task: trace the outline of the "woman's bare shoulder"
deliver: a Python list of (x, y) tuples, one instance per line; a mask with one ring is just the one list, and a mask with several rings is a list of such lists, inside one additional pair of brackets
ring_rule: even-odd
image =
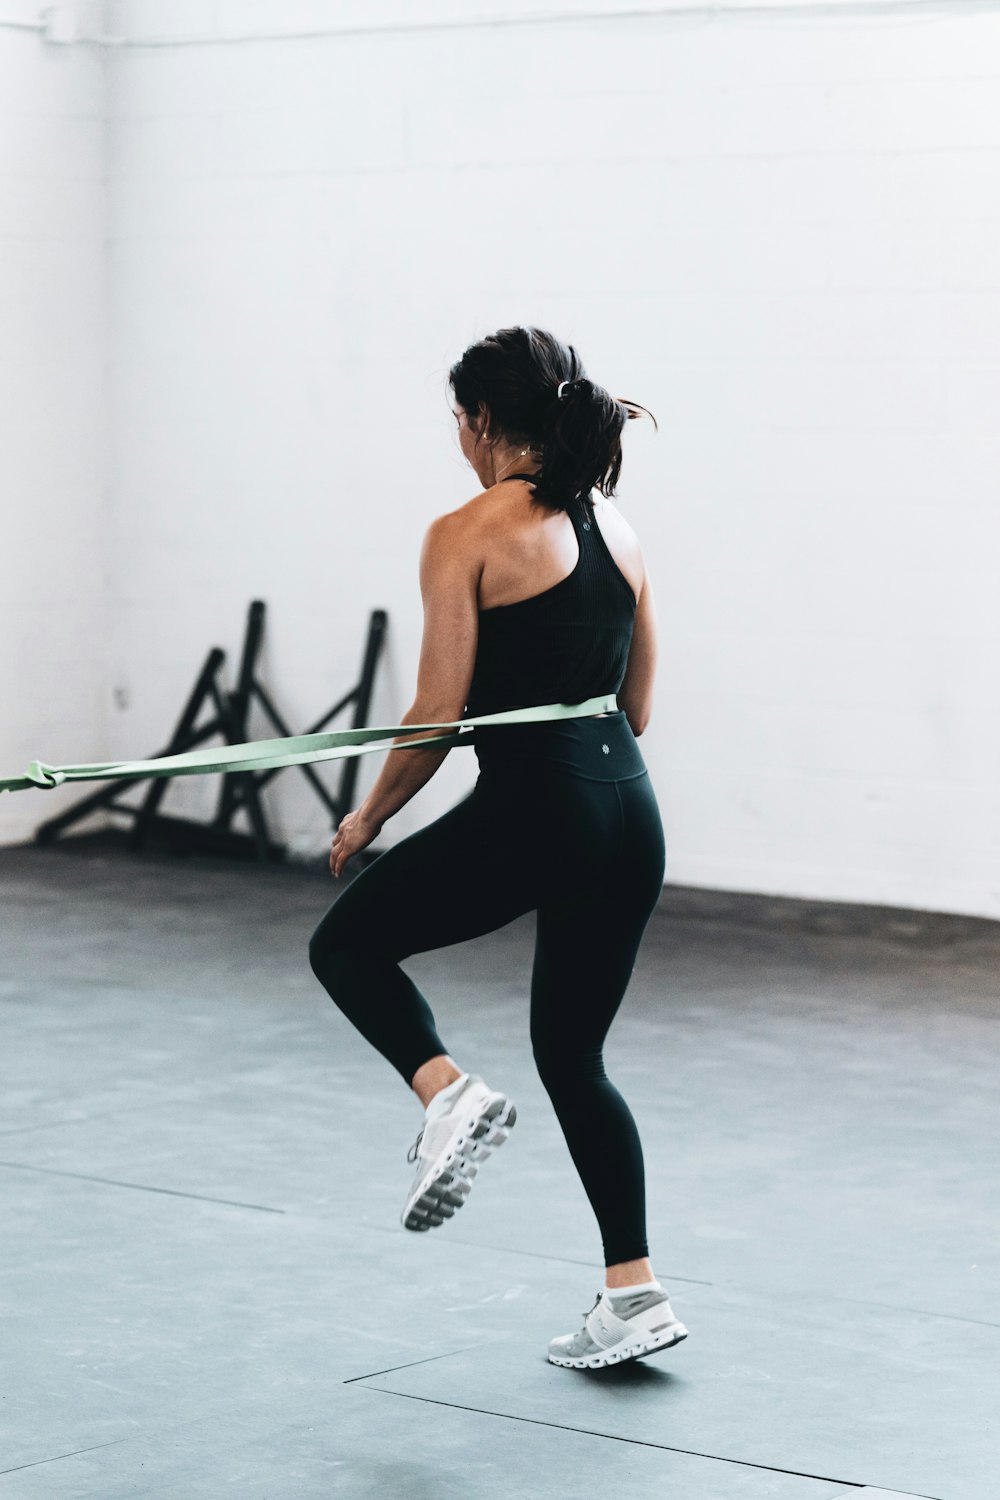
[(466, 542), (476, 547), (485, 535), (494, 534), (510, 515), (510, 496), (506, 493), (512, 486), (495, 486), (481, 491), (446, 513), (452, 531), (458, 543)]
[(624, 560), (636, 575), (641, 582), (645, 574), (645, 565), (641, 545), (637, 534), (630, 522), (613, 502), (603, 495), (595, 502), (595, 513), (599, 518), (604, 536), (620, 564)]
[(604, 496), (598, 496), (595, 502), (603, 515), (609, 517), (610, 524), (613, 524), (621, 536), (632, 538), (638, 545), (638, 537), (629, 520), (612, 500)]
[(434, 535), (438, 543), (450, 556), (454, 563), (463, 558), (472, 573), (480, 575), (491, 535), (495, 535), (496, 522), (491, 513), (494, 508), (490, 503), (491, 491), (487, 489), (458, 505), (437, 515), (429, 524), (428, 533)]

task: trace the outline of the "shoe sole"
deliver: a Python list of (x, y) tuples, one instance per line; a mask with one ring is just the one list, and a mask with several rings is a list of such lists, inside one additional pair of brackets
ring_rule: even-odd
[(405, 1206), (401, 1218), (404, 1228), (416, 1231), (425, 1231), (441, 1225), (463, 1205), (467, 1198), (480, 1165), (506, 1140), (516, 1120), (516, 1106), (506, 1096), (500, 1095), (466, 1121), (464, 1130), (435, 1165), (432, 1172)]
[(592, 1369), (640, 1358), (672, 1347), (687, 1337), (688, 1331), (682, 1324), (673, 1323), (658, 1336), (637, 1341), (627, 1341), (620, 1345), (591, 1355), (577, 1358), (548, 1354), (548, 1361), (562, 1367)]

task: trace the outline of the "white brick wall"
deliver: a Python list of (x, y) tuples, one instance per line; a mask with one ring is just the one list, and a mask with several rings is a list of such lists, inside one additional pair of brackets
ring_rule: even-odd
[[(0, 503), (0, 746), (4, 775), (20, 773), (32, 758), (69, 761), (105, 747), (108, 738), (103, 506), (106, 477), (104, 375), (106, 348), (104, 144), (106, 114), (102, 56), (93, 50), (52, 46), (36, 31), (0, 26), (0, 452), (2, 456), (2, 499)], [(30, 838), (37, 823), (57, 810), (62, 792), (0, 795), (0, 843), (18, 843)], [(2, 7), (3, 19), (32, 23), (40, 8), (6, 2)]]
[[(125, 691), (103, 742), (91, 720), (67, 721), (66, 757), (149, 754), (166, 736), (209, 644), (227, 646), (234, 674), (245, 607), (258, 594), (271, 608), (263, 670), (283, 713), (301, 729), (354, 679), (368, 609), (390, 609), (390, 645), (373, 718), (391, 724), (411, 701), (421, 626), (416, 557), (426, 523), (476, 491), (451, 435), (446, 368), (473, 338), (510, 321), (541, 323), (577, 345), (594, 377), (655, 410), (662, 430), (630, 424), (619, 503), (640, 532), (660, 606), (662, 654), (656, 713), (643, 743), (667, 826), (669, 882), (1000, 915), (999, 709), (990, 689), (999, 628), (995, 598), (1000, 189), (1000, 15), (954, 7), (937, 14), (843, 14), (587, 17), (547, 25), (467, 26), (476, 10), (422, 0), (399, 31), (393, 4), (131, 1), (108, 7), (110, 104), (111, 415), (108, 656), (93, 665), (105, 695)], [(279, 835), (299, 847), (329, 843), (322, 810), (300, 775), (287, 770), (265, 795)], [(462, 750), (383, 832), (386, 844), (429, 821), (472, 784), (474, 756)], [(182, 778), (170, 788), (169, 807), (207, 815), (218, 779)], [(369, 24), (368, 33), (227, 42), (206, 37), (334, 27)], [(30, 754), (57, 760), (50, 741), (32, 727)], [(362, 761), (362, 794), (383, 758)]]

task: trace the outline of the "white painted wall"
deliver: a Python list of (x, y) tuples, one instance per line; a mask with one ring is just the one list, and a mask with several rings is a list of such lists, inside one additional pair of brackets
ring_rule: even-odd
[[(83, 758), (107, 744), (107, 667), (103, 512), (106, 476), (104, 378), (106, 343), (103, 57), (98, 50), (52, 45), (30, 26), (38, 21), (39, 5), (0, 0), (0, 38), (0, 546), (0, 763), (4, 775), (20, 774), (35, 757), (55, 763)], [(29, 840), (37, 823), (56, 810), (58, 793), (0, 794), (0, 844)]]
[[(416, 553), (427, 522), (477, 490), (452, 437), (445, 382), (448, 366), (470, 340), (508, 322), (540, 323), (578, 346), (593, 377), (656, 411), (662, 430), (630, 423), (619, 502), (641, 535), (660, 606), (662, 656), (656, 712), (642, 744), (665, 815), (669, 882), (1000, 916), (996, 601), (1000, 168), (1000, 13), (979, 8), (803, 7), (798, 14), (578, 16), (537, 23), (477, 25), (474, 10), (425, 0), (401, 13), (388, 0), (361, 8), (296, 0), (130, 0), (109, 7), (110, 57), (111, 521), (104, 539), (110, 646), (92, 670), (115, 709), (105, 738), (91, 719), (60, 716), (60, 744), (31, 731), (29, 753), (47, 759), (149, 754), (163, 742), (211, 643), (237, 654), (248, 600), (269, 602), (265, 679), (293, 728), (302, 729), (354, 679), (368, 610), (391, 611), (389, 653), (372, 717), (393, 724), (412, 699), (421, 622)], [(323, 811), (298, 772), (284, 771), (266, 794), (278, 835), (303, 851), (329, 845)], [(429, 821), (473, 784), (475, 759), (461, 750), (383, 832), (383, 846)], [(217, 778), (184, 778), (171, 785), (168, 807), (203, 817), (215, 806)], [(363, 761), (362, 794), (383, 758)]]

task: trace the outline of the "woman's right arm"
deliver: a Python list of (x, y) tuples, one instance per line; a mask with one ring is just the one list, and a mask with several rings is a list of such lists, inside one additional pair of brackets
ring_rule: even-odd
[(625, 675), (617, 696), (618, 705), (624, 712), (634, 735), (640, 736), (647, 726), (652, 712), (654, 682), (657, 660), (657, 619), (648, 572), (644, 572), (644, 576), (637, 602), (633, 633)]

